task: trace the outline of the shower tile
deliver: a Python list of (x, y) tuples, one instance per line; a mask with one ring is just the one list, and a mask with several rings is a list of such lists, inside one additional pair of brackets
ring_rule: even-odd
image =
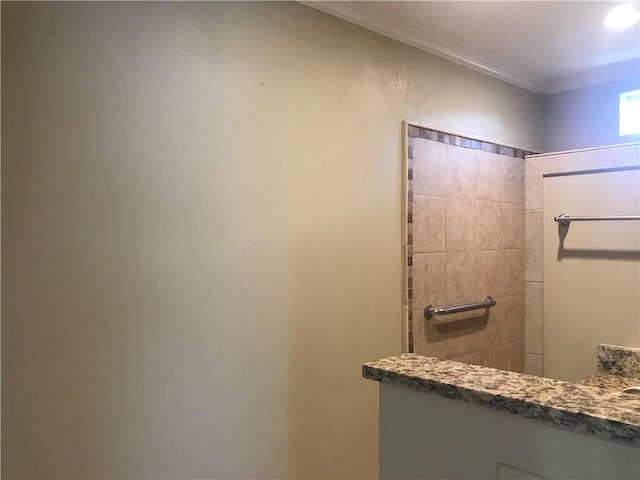
[(474, 353), (462, 356), (456, 357), (452, 357), (451, 360), (464, 363), (475, 365), (482, 365), (482, 359), (481, 352), (474, 352)]
[(474, 353), (455, 358), (453, 360), (471, 364), (479, 365), (487, 367), (520, 372), (524, 371), (524, 357), (522, 353), (522, 346), (521, 342), (513, 342), (508, 344), (502, 345)]
[(517, 158), (504, 156), (500, 156), (502, 164), (502, 169), (504, 177), (504, 188), (501, 200), (506, 202), (519, 203), (524, 203), (525, 196), (524, 183), (524, 160)]
[(515, 149), (509, 147), (503, 146), (499, 146), (498, 150), (498, 154), (512, 157), (516, 156), (515, 153), (516, 155)]
[(500, 203), (496, 202), (476, 200), (473, 208), (475, 215), (474, 229), (475, 229), (474, 249), (482, 250), (489, 249), (497, 249), (501, 247), (501, 214)]
[(542, 173), (533, 163), (527, 160), (525, 163), (525, 209), (529, 210), (536, 209), (542, 209), (543, 178)]
[(501, 354), (506, 358), (506, 363), (500, 368), (507, 370), (523, 373), (524, 371), (524, 353), (523, 342), (519, 341), (517, 342), (513, 342), (500, 347)]
[(463, 199), (452, 199), (446, 198), (446, 225), (445, 250), (450, 251), (471, 250), (473, 247), (476, 221), (474, 213), (474, 201)]
[(513, 250), (504, 250), (500, 251), (500, 257), (499, 264), (496, 268), (498, 275), (498, 283), (496, 296), (504, 296), (519, 295), (524, 293), (524, 259), (525, 255), (523, 249), (515, 249)]
[(445, 245), (445, 199), (440, 197), (433, 197), (414, 195), (413, 200), (412, 212), (413, 222), (413, 252), (419, 252), (444, 251)]
[(412, 285), (414, 305), (421, 308), (428, 304), (438, 305), (442, 305), (446, 302), (445, 291), (445, 255), (442, 251), (438, 253), (418, 253), (413, 255), (413, 274)]
[(500, 203), (501, 215), (501, 248), (505, 249), (524, 248), (524, 205), (517, 203)]
[(475, 258), (478, 252), (447, 252), (445, 257), (446, 285), (446, 303), (451, 304), (460, 303), (478, 300), (480, 295), (480, 283), (475, 275), (474, 268)]
[(496, 335), (498, 332), (499, 324), (496, 313), (492, 308), (487, 310), (477, 310), (455, 314), (459, 317), (456, 319), (451, 315), (446, 316), (446, 324), (443, 325), (443, 330), (446, 331), (447, 352), (448, 358), (455, 358), (463, 356), (492, 347), (497, 343)]
[(415, 195), (444, 196), (445, 172), (446, 145), (442, 143), (421, 139), (415, 139), (413, 149), (413, 190)]
[(500, 346), (478, 352), (477, 364), (488, 367), (493, 368), (505, 369), (506, 363), (506, 354), (503, 350), (501, 346)]
[(498, 334), (499, 343), (522, 342), (524, 338), (524, 295), (514, 295), (516, 296), (502, 297), (497, 300), (497, 304), (494, 308), (498, 314), (499, 325)]
[(542, 173), (545, 172), (544, 167), (547, 161), (547, 156), (542, 155), (542, 156), (527, 157), (526, 162)]
[(501, 264), (501, 258), (502, 252), (498, 250), (475, 251), (472, 258), (473, 262), (472, 281), (476, 283), (475, 296), (472, 300), (481, 300), (486, 294), (496, 298), (501, 296), (501, 280), (503, 267)]
[(475, 151), (476, 164), (475, 169), (475, 190), (474, 199), (485, 200), (499, 201), (504, 197), (505, 165), (502, 160), (502, 156), (492, 153), (480, 151)]
[(525, 249), (526, 253), (525, 264), (525, 280), (530, 281), (539, 282), (543, 281), (543, 218), (541, 210), (533, 210), (531, 211), (525, 211)]
[(522, 371), (524, 366), (523, 363), (523, 356), (520, 342), (512, 342), (512, 343), (501, 345), (479, 353), (481, 353), (480, 360), (483, 362), (482, 365), (489, 367), (505, 370), (518, 371)]
[(408, 136), (412, 138), (418, 138), (420, 135), (420, 130), (418, 127), (409, 125), (407, 131)]
[(540, 355), (525, 353), (524, 358), (524, 372), (530, 375), (543, 376), (543, 357)]
[(527, 353), (543, 355), (543, 284), (535, 282), (525, 282), (525, 350)]
[[(411, 336), (406, 339), (414, 352), (441, 358), (455, 358), (493, 367), (521, 369), (524, 341), (524, 233), (525, 165), (520, 150), (415, 127), (408, 144), (412, 158), (410, 164), (412, 179), (408, 185), (408, 197), (414, 201), (409, 210), (411, 221), (406, 230), (413, 247), (407, 292), (411, 297), (407, 306), (411, 311)], [(427, 304), (444, 305), (481, 300), (488, 293), (499, 301), (495, 308), (434, 317), (425, 321), (422, 308)]]
[(473, 150), (457, 146), (447, 145), (446, 150), (446, 172), (445, 193), (448, 198), (474, 198), (475, 159), (475, 154)]
[(447, 358), (446, 347), (446, 334), (434, 327), (430, 321), (426, 320), (422, 310), (415, 310), (413, 316), (413, 337), (414, 353), (443, 359)]

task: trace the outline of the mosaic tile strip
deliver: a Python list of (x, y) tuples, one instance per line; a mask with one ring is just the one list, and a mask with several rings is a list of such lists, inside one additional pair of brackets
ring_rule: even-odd
[[(413, 251), (412, 247), (413, 243), (413, 176), (414, 154), (414, 144), (412, 135), (408, 135), (407, 144), (408, 144), (407, 153), (407, 217), (406, 232), (407, 236), (406, 241), (407, 248), (406, 249), (406, 264), (407, 288), (406, 297), (408, 314), (407, 325), (407, 349), (409, 353), (413, 353), (414, 349), (413, 336), (413, 290), (412, 286), (413, 270)], [(415, 128), (410, 126), (409, 128)]]
[(406, 252), (406, 261), (407, 289), (406, 296), (408, 315), (407, 329), (408, 339), (408, 353), (413, 353), (414, 349), (413, 338), (413, 295), (411, 283), (413, 260), (412, 250), (413, 240), (413, 183), (414, 161), (414, 138), (425, 139), (447, 144), (523, 159), (527, 156), (540, 153), (478, 140), (412, 125), (407, 126), (407, 193), (406, 230), (407, 238), (405, 239), (407, 247)]
[[(534, 155), (539, 152), (535, 152), (516, 148), (456, 135), (415, 126), (409, 124), (408, 129), (408, 136), (411, 138), (420, 138), (435, 141), (442, 143), (459, 146), (465, 148), (473, 149), (523, 159), (528, 155)], [(413, 146), (411, 146), (411, 151), (413, 150)]]

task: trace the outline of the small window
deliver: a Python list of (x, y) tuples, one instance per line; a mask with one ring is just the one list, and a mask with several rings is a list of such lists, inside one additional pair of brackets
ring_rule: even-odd
[(640, 134), (640, 89), (620, 93), (619, 114), (619, 136), (630, 135), (636, 135)]

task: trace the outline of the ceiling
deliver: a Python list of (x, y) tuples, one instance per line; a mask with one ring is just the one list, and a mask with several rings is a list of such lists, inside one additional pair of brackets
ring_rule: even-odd
[(547, 94), (588, 86), (640, 75), (640, 23), (626, 30), (608, 31), (602, 23), (607, 12), (620, 3), (633, 4), (640, 7), (640, 2), (590, 1), (400, 1), (306, 1), (305, 4), (400, 41), (454, 61), (538, 93)]

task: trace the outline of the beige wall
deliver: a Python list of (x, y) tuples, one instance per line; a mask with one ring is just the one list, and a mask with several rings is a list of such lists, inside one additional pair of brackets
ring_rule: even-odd
[(378, 467), (378, 385), (360, 379), (360, 363), (401, 351), (401, 120), (408, 118), (431, 127), (534, 150), (542, 148), (540, 97), (293, 3), (2, 3), (2, 285), (2, 457), (3, 477), (114, 478), (374, 478)]
[[(524, 311), (524, 159), (415, 137), (409, 132), (409, 141), (411, 179), (409, 183), (412, 215), (410, 248), (412, 265), (406, 269), (412, 280), (412, 297), (408, 303), (413, 310), (410, 322), (414, 353), (516, 371), (523, 371)], [(488, 294), (498, 302), (493, 308), (425, 319), (423, 311), (426, 304), (441, 306), (482, 300)], [(419, 129), (413, 128), (415, 136)]]
[[(544, 97), (545, 119), (545, 151), (550, 152), (588, 148), (640, 141), (640, 135), (619, 136), (619, 97), (620, 93), (640, 88), (640, 77), (638, 77), (549, 95)], [(636, 70), (640, 71), (640, 62)]]

